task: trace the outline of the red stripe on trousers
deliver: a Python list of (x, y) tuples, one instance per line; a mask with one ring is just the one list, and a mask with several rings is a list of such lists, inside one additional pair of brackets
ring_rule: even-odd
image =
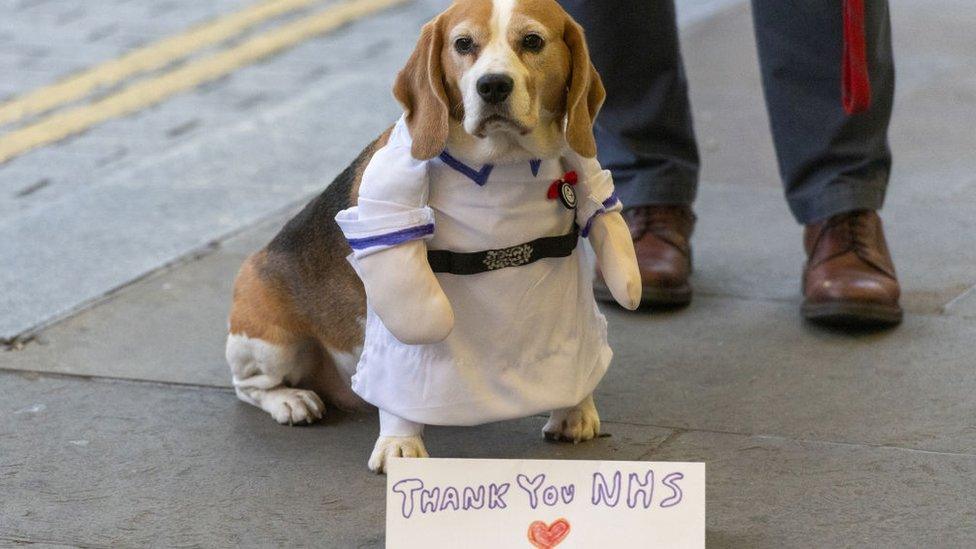
[(864, 0), (843, 0), (843, 9), (844, 41), (842, 67), (842, 99), (845, 112), (849, 114), (854, 114), (866, 111), (870, 107), (871, 94), (870, 83), (868, 74), (867, 55), (865, 32), (865, 13)]

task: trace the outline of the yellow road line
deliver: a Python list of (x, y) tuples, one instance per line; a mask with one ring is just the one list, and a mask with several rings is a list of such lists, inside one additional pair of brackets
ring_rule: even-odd
[(51, 85), (40, 88), (25, 95), (0, 105), (0, 125), (11, 123), (84, 97), (101, 86), (111, 86), (129, 77), (161, 68), (206, 47), (212, 46), (242, 33), (250, 28), (275, 17), (303, 8), (319, 0), (266, 0), (242, 10), (190, 29), (185, 32), (166, 38), (96, 66)]
[(50, 116), (0, 137), (0, 164), (34, 148), (55, 142), (111, 119), (130, 114), (159, 103), (173, 95), (191, 89), (312, 38), (330, 31), (346, 23), (388, 7), (404, 3), (409, 0), (349, 0), (294, 22), (258, 35), (232, 48), (218, 52), (209, 57), (192, 62), (156, 77), (139, 82), (93, 103), (73, 108)]

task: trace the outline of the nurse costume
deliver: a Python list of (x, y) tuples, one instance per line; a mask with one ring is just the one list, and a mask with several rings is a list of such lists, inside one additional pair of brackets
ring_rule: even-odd
[[(351, 386), (355, 392), (386, 415), (424, 425), (470, 425), (529, 416), (547, 411), (575, 406), (592, 393), (607, 369), (613, 355), (607, 341), (607, 324), (593, 297), (591, 272), (579, 245), (566, 257), (546, 257), (524, 265), (527, 244), (539, 238), (566, 235), (576, 230), (585, 237), (595, 216), (620, 209), (610, 174), (593, 159), (575, 158), (577, 184), (554, 195), (549, 189), (568, 172), (563, 159), (547, 159), (469, 167), (446, 152), (425, 162), (412, 158), (409, 132), (402, 117), (394, 127), (387, 145), (377, 151), (363, 173), (358, 205), (342, 211), (335, 217), (354, 253), (348, 258), (355, 268), (358, 259), (414, 239), (425, 239), (428, 249), (465, 253), (493, 250), (486, 255), (486, 271), (475, 274), (435, 273), (455, 313), (455, 328), (443, 342), (409, 346), (396, 339), (367, 304), (364, 345)], [(361, 216), (364, 204), (379, 215)]]

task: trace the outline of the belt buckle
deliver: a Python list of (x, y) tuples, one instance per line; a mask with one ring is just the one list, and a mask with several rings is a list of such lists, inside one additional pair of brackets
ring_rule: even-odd
[(498, 270), (504, 268), (524, 265), (530, 262), (533, 251), (533, 247), (527, 243), (501, 249), (486, 251), (483, 263), (488, 271)]

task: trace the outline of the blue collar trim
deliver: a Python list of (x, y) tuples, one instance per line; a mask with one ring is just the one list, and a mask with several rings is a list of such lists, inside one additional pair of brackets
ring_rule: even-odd
[[(480, 170), (474, 169), (452, 156), (445, 150), (438, 156), (446, 165), (472, 180), (479, 186), (485, 186), (491, 173), (494, 168), (494, 164), (484, 164)], [(533, 159), (529, 161), (529, 166), (533, 176), (538, 176), (539, 171), (542, 163), (542, 159)]]
[(444, 151), (438, 156), (445, 164), (469, 178), (480, 186), (484, 186), (487, 182), (490, 174), (494, 167), (494, 164), (485, 164), (480, 171), (477, 171), (450, 155), (447, 151)]
[(534, 177), (537, 176), (541, 165), (542, 161), (541, 159), (533, 159), (529, 161), (529, 162), (532, 173)]

